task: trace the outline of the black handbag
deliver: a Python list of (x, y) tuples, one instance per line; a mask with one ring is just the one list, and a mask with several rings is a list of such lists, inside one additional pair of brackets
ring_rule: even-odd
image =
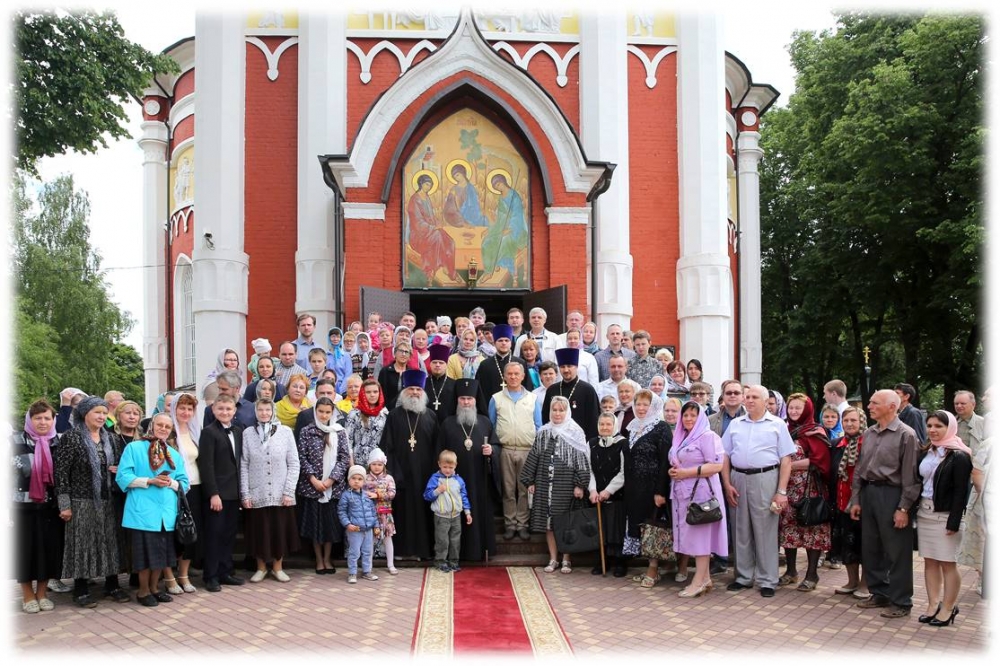
[(710, 483), (708, 483), (712, 496), (708, 499), (697, 503), (694, 499), (696, 490), (701, 480), (699, 476), (694, 485), (687, 511), (685, 522), (690, 525), (702, 525), (722, 521), (722, 510), (719, 502)]
[(601, 546), (598, 525), (597, 508), (584, 506), (580, 508), (572, 508), (569, 512), (551, 517), (551, 522), (557, 548), (560, 552), (569, 553), (578, 553), (598, 550)]
[(176, 490), (178, 497), (178, 508), (177, 517), (175, 523), (175, 534), (179, 542), (184, 545), (190, 545), (196, 542), (198, 537), (196, 525), (189, 505), (185, 495), (180, 486)]
[(820, 484), (816, 483), (817, 496), (810, 496), (814, 478), (817, 474), (810, 467), (805, 492), (805, 497), (792, 505), (795, 511), (796, 521), (799, 526), (807, 527), (819, 525), (830, 521), (831, 514), (829, 504), (819, 489)]

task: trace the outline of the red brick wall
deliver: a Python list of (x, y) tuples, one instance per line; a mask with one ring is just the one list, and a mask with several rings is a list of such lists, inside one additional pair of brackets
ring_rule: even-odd
[[(244, 250), (249, 257), (249, 310), (247, 318), (247, 340), (259, 337), (268, 338), (277, 349), (278, 342), (296, 336), (294, 305), (295, 299), (295, 254), (297, 243), (297, 129), (298, 46), (292, 46), (281, 57), (279, 78), (272, 82), (267, 77), (267, 64), (264, 54), (255, 46), (247, 44), (246, 83), (244, 226)], [(262, 39), (273, 50), (285, 39), (280, 37)], [(245, 361), (248, 350), (243, 350)]]
[[(633, 55), (628, 55), (629, 93), (629, 128), (630, 248), (633, 258), (633, 307), (632, 330), (645, 329), (650, 332), (654, 344), (679, 344), (679, 323), (677, 312), (676, 264), (680, 256), (676, 66), (676, 53), (662, 59), (656, 74), (657, 84), (652, 90), (645, 85), (646, 72), (643, 63)], [(641, 46), (650, 58), (655, 55), (657, 48)]]
[(180, 143), (194, 136), (195, 128), (195, 115), (190, 115), (183, 119), (174, 129), (172, 140), (172, 146), (175, 147)]
[(188, 95), (193, 93), (195, 89), (195, 71), (193, 67), (179, 77), (174, 87), (174, 95), (173, 99), (175, 104)]

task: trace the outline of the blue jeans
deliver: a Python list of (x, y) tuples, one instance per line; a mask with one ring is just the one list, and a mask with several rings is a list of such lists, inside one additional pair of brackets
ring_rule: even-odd
[(361, 532), (346, 531), (348, 546), (346, 559), (349, 575), (357, 575), (358, 557), (362, 558), (362, 573), (370, 573), (372, 570), (373, 548), (373, 530), (369, 529)]

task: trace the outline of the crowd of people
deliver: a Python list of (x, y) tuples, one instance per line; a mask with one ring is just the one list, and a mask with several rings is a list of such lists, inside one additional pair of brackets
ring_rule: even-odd
[[(705, 382), (700, 361), (675, 359), (669, 348), (652, 349), (650, 334), (610, 325), (601, 347), (597, 327), (575, 311), (568, 314), (565, 334), (550, 333), (543, 309), (511, 310), (506, 323), (493, 325), (478, 307), (465, 318), (435, 317), (419, 328), (412, 312), (393, 325), (372, 312), (366, 331), (359, 321), (316, 339), (314, 316), (298, 316), (298, 337), (280, 343), (276, 357), (268, 340), (256, 339), (246, 368), (239, 350), (222, 349), (201, 398), (188, 392), (165, 392), (145, 420), (141, 406), (111, 389), (101, 398), (70, 387), (61, 392), (58, 409), (42, 398), (30, 405), (21, 431), (12, 434), (17, 573), (27, 614), (54, 608), (47, 591), (72, 591), (73, 604), (90, 608), (98, 604), (89, 582), (103, 578), (103, 597), (125, 603), (134, 597), (119, 585), (119, 573), (133, 573), (137, 603), (151, 607), (197, 591), (190, 569), (200, 569), (203, 589), (213, 593), (245, 582), (236, 574), (232, 555), (239, 530), (254, 571), (249, 582), (291, 580), (282, 562), (310, 543), (317, 575), (335, 574), (334, 558), (347, 560), (347, 582), (376, 581), (375, 557), (394, 575), (397, 558), (425, 560), (446, 574), (496, 553), (497, 541), (544, 536), (549, 556), (544, 572), (573, 572), (572, 551), (558, 531), (568, 515), (591, 508), (601, 512), (602, 554), (590, 573), (627, 577), (634, 559), (647, 565), (630, 579), (648, 589), (666, 575), (687, 584), (677, 596), (694, 598), (713, 591), (713, 577), (732, 569), (728, 592), (754, 588), (768, 598), (782, 585), (806, 593), (818, 589), (821, 567), (846, 568), (847, 584), (832, 591), (893, 619), (911, 614), (914, 542), (923, 558), (928, 606), (918, 620), (933, 627), (954, 623), (961, 584), (958, 563), (975, 568), (982, 591), (990, 419), (976, 414), (974, 393), (956, 392), (953, 412), (919, 410), (910, 384), (874, 391), (866, 411), (847, 402), (847, 386), (838, 379), (827, 382), (820, 409), (803, 392), (789, 395), (729, 379), (716, 388)], [(178, 525), (193, 522), (198, 538), (182, 537)], [(800, 575), (798, 549), (805, 550), (805, 572)], [(503, 533), (495, 531), (494, 515), (503, 517)]]

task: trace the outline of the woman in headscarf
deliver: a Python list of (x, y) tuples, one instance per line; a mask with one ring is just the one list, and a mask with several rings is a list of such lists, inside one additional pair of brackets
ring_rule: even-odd
[(22, 590), (22, 610), (27, 613), (53, 610), (54, 604), (47, 596), (48, 579), (61, 579), (64, 527), (60, 519), (56, 501), (53, 453), (59, 443), (55, 427), (55, 409), (43, 398), (30, 405), (25, 415), (23, 431), (14, 434), (12, 438), (13, 486), (13, 508), (12, 513), (15, 560), (15, 577)]
[(937, 627), (952, 625), (959, 611), (957, 601), (961, 588), (961, 576), (956, 563), (958, 550), (961, 544), (962, 517), (965, 510), (971, 476), (973, 470), (972, 451), (958, 436), (958, 424), (954, 415), (944, 410), (938, 410), (927, 416), (928, 445), (923, 451), (918, 467), (922, 483), (917, 520), (919, 527), (917, 531), (919, 555), (924, 558), (924, 573), (927, 598), (927, 612), (919, 617), (919, 622)]
[(686, 401), (689, 392), (689, 385), (686, 378), (686, 371), (684, 363), (675, 359), (667, 365), (667, 393)]
[(336, 392), (342, 395), (345, 389), (347, 376), (351, 374), (353, 370), (352, 362), (349, 352), (345, 350), (342, 344), (343, 333), (339, 327), (331, 327), (328, 332), (329, 350), (327, 356), (327, 367), (334, 370), (337, 378), (336, 383)]
[(662, 399), (666, 388), (666, 378), (662, 375), (657, 374), (650, 379), (649, 390), (656, 396)]
[(796, 445), (796, 452), (791, 458), (791, 472), (787, 488), (788, 501), (779, 518), (779, 547), (784, 548), (786, 571), (779, 579), (779, 585), (786, 586), (798, 582), (796, 560), (798, 548), (805, 547), (807, 556), (807, 569), (805, 577), (796, 589), (800, 591), (813, 591), (819, 582), (818, 565), (822, 553), (830, 550), (830, 522), (812, 526), (802, 526), (798, 524), (794, 505), (806, 497), (827, 496), (831, 464), (829, 440), (825, 430), (816, 422), (813, 404), (810, 398), (801, 393), (795, 393), (788, 397), (787, 410), (787, 421), (790, 435)]
[(691, 501), (702, 502), (715, 497), (721, 505), (725, 502), (719, 477), (724, 454), (720, 438), (710, 428), (707, 415), (697, 402), (689, 401), (682, 407), (680, 421), (674, 431), (671, 448), (669, 453), (674, 545), (676, 552), (695, 557), (696, 572), (688, 587), (678, 593), (679, 597), (698, 597), (712, 589), (709, 564), (713, 553), (723, 557), (728, 556), (728, 546), (725, 510), (721, 521), (700, 525), (690, 525), (685, 521)]
[(412, 353), (411, 354), (411, 363), (426, 374), (430, 375), (430, 354), (428, 346), (428, 337), (427, 332), (423, 329), (416, 329), (413, 333), (411, 340)]
[(113, 501), (114, 477), (121, 452), (114, 449), (110, 435), (104, 427), (108, 412), (107, 403), (98, 397), (89, 397), (82, 400), (76, 408), (77, 425), (62, 436), (55, 462), (56, 491), (60, 517), (66, 524), (62, 577), (74, 579), (73, 601), (78, 607), (93, 608), (97, 603), (89, 594), (88, 586), (90, 578), (105, 577), (104, 595), (118, 602), (130, 602), (131, 596), (119, 587), (118, 576), (123, 570), (123, 534)]
[(288, 582), (291, 578), (283, 571), (282, 562), (284, 556), (299, 549), (299, 542), (295, 511), (295, 489), (299, 479), (300, 465), (292, 429), (275, 419), (274, 403), (266, 400), (258, 400), (255, 405), (256, 425), (243, 431), (243, 442), (240, 466), (240, 496), (245, 515), (245, 540), (248, 554), (256, 558), (257, 569), (249, 581), (254, 583), (262, 581), (267, 573), (267, 562), (272, 562), (271, 574), (279, 582)]
[(364, 381), (358, 399), (357, 408), (348, 414), (345, 425), (353, 465), (367, 466), (370, 452), (379, 447), (388, 411), (385, 407), (385, 402), (381, 387), (375, 379), (369, 378)]
[(172, 566), (176, 558), (174, 534), (178, 509), (178, 492), (185, 493), (189, 484), (183, 456), (168, 444), (173, 431), (172, 418), (165, 414), (158, 414), (151, 418), (150, 430), (144, 438), (130, 443), (123, 452), (116, 476), (118, 487), (127, 494), (122, 526), (129, 529), (133, 568), (137, 572), (139, 587), (136, 601), (149, 608), (173, 600), (169, 593), (157, 591), (161, 572)]
[[(398, 326), (393, 329), (391, 325), (383, 321), (380, 331), (382, 345), (381, 350), (376, 367), (376, 373), (380, 372), (382, 368), (391, 366), (396, 359), (395, 354), (395, 347), (401, 343), (405, 343), (409, 348), (410, 344), (411, 332), (406, 326)], [(389, 330), (392, 332), (391, 339), (388, 343), (385, 342), (384, 331)], [(407, 369), (410, 369), (409, 361), (407, 361)]]
[[(191, 393), (180, 393), (175, 400), (173, 411), (173, 435), (171, 445), (180, 452), (188, 478), (187, 498), (199, 535), (204, 534), (202, 506), (209, 499), (203, 497), (200, 476), (197, 463), (201, 427), (195, 415), (198, 403), (196, 398)], [(176, 541), (179, 556), (177, 581), (173, 579), (173, 571), (168, 567), (164, 572), (164, 581), (168, 594), (192, 593), (196, 591), (190, 580), (189, 572), (192, 561), (201, 561), (204, 556), (203, 539), (198, 539), (194, 544), (185, 544)]]
[[(168, 391), (159, 395), (153, 410), (149, 417), (143, 419), (140, 423), (140, 432), (144, 433), (148, 431), (152, 416), (160, 413), (171, 414), (172, 404), (176, 391)], [(213, 381), (211, 385), (215, 385)]]
[(846, 407), (841, 417), (844, 430), (844, 435), (831, 451), (831, 465), (833, 485), (831, 496), (835, 499), (836, 508), (831, 526), (831, 554), (844, 564), (848, 577), (847, 584), (835, 590), (836, 594), (852, 595), (862, 598), (868, 598), (866, 583), (860, 574), (861, 550), (861, 522), (849, 518), (848, 508), (855, 469), (861, 452), (863, 433), (866, 428), (866, 421), (863, 411), (853, 407)]
[(582, 500), (590, 482), (589, 447), (583, 430), (571, 417), (570, 404), (567, 398), (556, 396), (550, 402), (550, 421), (538, 430), (532, 447), (523, 465), (519, 480), (533, 496), (530, 517), (531, 531), (545, 534), (550, 560), (544, 571), (551, 573), (558, 569), (567, 574), (572, 572), (570, 555), (564, 552), (560, 566), (554, 533), (552, 529), (552, 517), (566, 513), (570, 510), (573, 497)]
[(346, 484), (347, 469), (351, 466), (346, 430), (334, 419), (335, 405), (329, 398), (320, 397), (314, 408), (314, 422), (302, 428), (299, 435), (298, 454), (300, 465), (299, 477), (296, 490), (300, 507), (299, 522), (299, 535), (310, 540), (313, 546), (316, 573), (322, 575), (336, 572), (331, 560), (332, 545), (343, 541), (342, 530), (336, 515), (337, 503)]
[(458, 350), (449, 357), (446, 374), (453, 379), (474, 378), (481, 362), (485, 357), (479, 350), (477, 346), (477, 336), (475, 330), (469, 327), (463, 331)]
[(375, 366), (378, 359), (378, 352), (371, 348), (371, 340), (368, 333), (357, 333), (356, 344), (351, 356), (353, 372), (361, 377), (363, 381), (369, 378), (376, 376)]
[(787, 418), (787, 411), (785, 401), (780, 393), (774, 390), (769, 390), (768, 393), (767, 411), (783, 420)]
[[(609, 561), (613, 563), (613, 576), (619, 578), (627, 575), (627, 567), (621, 552), (625, 518), (624, 495), (622, 488), (624, 484), (624, 455), (622, 451), (625, 439), (615, 431), (615, 417), (611, 411), (603, 411), (598, 418), (598, 436), (589, 440), (591, 473), (589, 487), (589, 498), (591, 503), (597, 505), (601, 514), (604, 541), (602, 546)], [(603, 572), (599, 560), (591, 571), (592, 575), (599, 575)]]
[(286, 388), (287, 392), (285, 396), (273, 405), (273, 412), (278, 421), (290, 428), (294, 428), (296, 419), (299, 412), (312, 406), (311, 402), (307, 399), (307, 393), (309, 389), (309, 378), (302, 374), (294, 374), (289, 377)]
[(715, 403), (714, 398), (714, 388), (704, 379), (703, 368), (701, 361), (697, 359), (690, 359), (687, 364), (687, 385), (689, 389), (696, 382), (701, 382), (709, 386), (710, 391), (706, 401), (709, 408), (706, 414), (710, 415), (714, 412), (713, 407)]
[(257, 389), (260, 381), (265, 379), (275, 382), (276, 390), (274, 395), (271, 399), (275, 401), (279, 400), (284, 397), (286, 393), (285, 386), (277, 382), (274, 361), (271, 357), (265, 356), (258, 360), (257, 370), (258, 378), (249, 384), (244, 392), (244, 399), (251, 402), (255, 402), (259, 396), (257, 394)]
[(212, 382), (218, 374), (230, 370), (240, 373), (241, 378), (244, 376), (240, 369), (240, 362), (238, 353), (232, 349), (226, 348), (220, 352), (217, 358), (216, 368), (209, 372), (206, 378), (206, 382)]
[[(625, 478), (626, 531), (623, 541), (623, 554), (627, 557), (637, 556), (641, 553), (640, 530), (641, 524), (654, 517), (657, 507), (664, 507), (669, 517), (670, 511), (667, 499), (670, 493), (669, 463), (668, 457), (671, 446), (672, 432), (670, 426), (662, 420), (662, 407), (658, 402), (654, 407), (654, 396), (647, 388), (636, 392), (633, 402), (634, 417), (626, 427), (629, 442), (623, 447)], [(653, 587), (659, 579), (659, 559), (650, 557), (647, 572), (632, 578), (644, 588)]]
[(582, 350), (587, 352), (595, 356), (601, 349), (599, 345), (598, 332), (597, 326), (593, 321), (588, 321), (582, 326), (581, 331)]

